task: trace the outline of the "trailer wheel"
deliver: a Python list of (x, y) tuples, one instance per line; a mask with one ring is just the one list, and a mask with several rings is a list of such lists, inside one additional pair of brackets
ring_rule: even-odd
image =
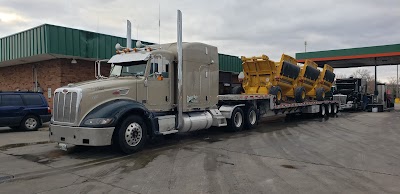
[(232, 88), (231, 93), (232, 94), (241, 94), (245, 92), (242, 86), (236, 86)]
[(118, 128), (115, 129), (117, 130), (114, 136), (114, 140), (113, 142), (117, 148), (118, 148), (124, 153), (129, 154), (134, 153), (140, 150), (145, 145), (147, 138), (147, 127), (145, 123), (141, 117), (136, 115), (134, 115), (126, 118)]
[(297, 87), (295, 90), (295, 100), (297, 103), (301, 103), (305, 101), (306, 95), (306, 91), (304, 87)]
[(323, 104), (321, 104), (320, 107), (320, 112), (319, 113), (321, 117), (324, 117), (326, 114), (326, 106)]
[(332, 108), (331, 114), (334, 115), (336, 115), (338, 111), (338, 106), (335, 104), (333, 104), (331, 108)]
[(282, 101), (282, 91), (280, 87), (278, 86), (272, 86), (269, 91), (269, 94), (274, 95), (276, 96), (275, 101), (275, 102), (278, 106)]
[(230, 119), (227, 119), (228, 125), (228, 130), (232, 131), (233, 132), (237, 132), (242, 130), (244, 126), (244, 121), (245, 119), (243, 111), (240, 107), (236, 107), (233, 111)]
[(332, 110), (331, 105), (332, 104), (326, 104), (325, 108), (326, 106), (326, 114), (329, 115), (330, 115)]
[(254, 106), (251, 106), (247, 108), (245, 112), (245, 116), (244, 123), (245, 121), (244, 125), (245, 129), (251, 129), (255, 127), (257, 123), (257, 118), (258, 118), (256, 110)]
[(323, 101), (325, 98), (325, 92), (324, 88), (317, 88), (316, 91), (316, 97), (317, 101)]

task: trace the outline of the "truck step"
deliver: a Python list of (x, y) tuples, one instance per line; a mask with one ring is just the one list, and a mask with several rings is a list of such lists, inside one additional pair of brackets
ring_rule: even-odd
[(176, 133), (179, 131), (177, 130), (172, 130), (168, 131), (160, 132), (161, 134), (166, 135)]

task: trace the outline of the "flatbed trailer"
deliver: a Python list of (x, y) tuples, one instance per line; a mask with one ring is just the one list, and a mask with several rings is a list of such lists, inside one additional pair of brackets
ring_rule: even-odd
[[(337, 114), (339, 107), (340, 103), (336, 101), (331, 100), (317, 101), (316, 100), (301, 102), (303, 103), (289, 102), (282, 102), (278, 104), (274, 102), (276, 102), (276, 96), (268, 94), (256, 94), (252, 95), (246, 94), (231, 94), (227, 95), (218, 95), (219, 105), (219, 109), (226, 118), (230, 118), (230, 111), (237, 107), (244, 107), (245, 109), (253, 105), (257, 111), (257, 119), (261, 117), (265, 117), (286, 114), (294, 114), (298, 113), (313, 114), (319, 114), (320, 116), (324, 116), (330, 114)], [(244, 115), (247, 117), (248, 115)]]

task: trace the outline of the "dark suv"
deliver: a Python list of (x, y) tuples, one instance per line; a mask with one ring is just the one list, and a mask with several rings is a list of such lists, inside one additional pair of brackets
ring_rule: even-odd
[(30, 92), (0, 92), (0, 127), (8, 126), (14, 129), (37, 130), (44, 123), (50, 121), (51, 117), (51, 110), (45, 98), (42, 93)]

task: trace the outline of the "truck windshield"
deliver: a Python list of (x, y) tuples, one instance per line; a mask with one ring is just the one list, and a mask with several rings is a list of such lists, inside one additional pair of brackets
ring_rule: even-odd
[(143, 61), (139, 63), (137, 62), (131, 62), (127, 63), (115, 64), (113, 65), (110, 72), (110, 76), (120, 77), (121, 76), (144, 76), (145, 71), (146, 67), (146, 61)]

